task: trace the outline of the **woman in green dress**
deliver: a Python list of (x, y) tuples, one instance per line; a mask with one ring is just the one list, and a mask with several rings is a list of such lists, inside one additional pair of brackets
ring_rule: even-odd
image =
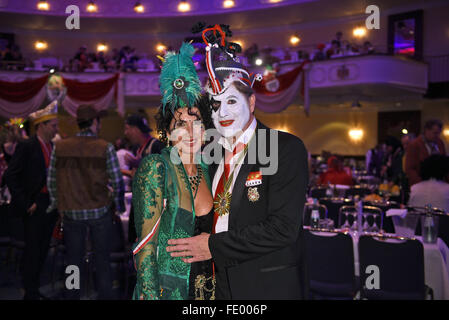
[(163, 97), (161, 107), (156, 118), (162, 141), (169, 141), (171, 145), (158, 154), (149, 155), (143, 159), (133, 179), (133, 203), (135, 211), (135, 223), (138, 239), (133, 251), (137, 274), (137, 280), (133, 299), (215, 299), (215, 280), (213, 276), (211, 260), (189, 264), (178, 257), (173, 257), (166, 251), (167, 241), (171, 239), (191, 237), (205, 232), (211, 233), (213, 217), (213, 203), (210, 180), (207, 165), (202, 162), (200, 156), (205, 130), (212, 126), (211, 113), (207, 96), (201, 96), (201, 86), (192, 59), (194, 48), (189, 44), (184, 42), (178, 54), (170, 52), (165, 56), (160, 79), (161, 93)]

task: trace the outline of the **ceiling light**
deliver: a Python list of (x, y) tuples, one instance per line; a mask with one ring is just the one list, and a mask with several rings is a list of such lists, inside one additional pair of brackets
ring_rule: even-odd
[(261, 66), (263, 64), (263, 60), (261, 58), (257, 58), (255, 61), (255, 63), (257, 66)]
[(293, 34), (290, 38), (290, 42), (292, 45), (296, 45), (300, 42), (300, 38), (298, 36), (294, 35)]
[(357, 27), (359, 28), (354, 28), (353, 31), (353, 35), (356, 37), (361, 38), (365, 36), (367, 32), (366, 28), (362, 27)]
[(103, 44), (98, 44), (97, 47), (97, 51), (102, 52), (107, 51), (108, 48), (107, 45)]
[(144, 6), (139, 2), (135, 2), (137, 3), (134, 6), (134, 11), (138, 13), (143, 13), (145, 9), (144, 10)]
[(445, 136), (449, 136), (449, 129), (445, 129), (444, 131), (443, 129), (443, 135)]
[(44, 41), (36, 41), (34, 46), (36, 50), (40, 51), (44, 50), (48, 48), (48, 44)]
[(278, 3), (282, 1), (283, 0), (268, 0), (269, 3)]
[(235, 6), (235, 2), (232, 0), (227, 0), (223, 1), (223, 7), (226, 8), (231, 8)]
[(94, 1), (90, 1), (87, 6), (86, 10), (89, 12), (97, 12), (98, 8)]
[(180, 1), (178, 5), (178, 11), (183, 12), (187, 12), (191, 10), (191, 7), (189, 2), (187, 1)]
[(402, 134), (406, 135), (407, 133), (408, 135), (408, 130), (405, 128), (402, 129)]
[(48, 11), (50, 8), (50, 6), (48, 2), (44, 0), (40, 0), (37, 5), (38, 10)]

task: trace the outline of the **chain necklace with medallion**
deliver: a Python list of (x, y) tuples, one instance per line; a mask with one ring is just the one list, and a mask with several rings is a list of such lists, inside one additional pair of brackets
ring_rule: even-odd
[(213, 201), (214, 206), (214, 210), (219, 216), (223, 216), (229, 214), (230, 210), (230, 206), (232, 197), (231, 193), (229, 192), (234, 176), (235, 168), (243, 159), (246, 155), (248, 148), (249, 143), (245, 145), (242, 153), (238, 159), (234, 168), (228, 179), (224, 173), (223, 180), (223, 192), (217, 194), (217, 199)]

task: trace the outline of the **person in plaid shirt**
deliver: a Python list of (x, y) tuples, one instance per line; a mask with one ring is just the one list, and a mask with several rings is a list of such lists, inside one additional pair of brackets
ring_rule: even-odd
[[(77, 135), (57, 142), (52, 152), (47, 182), (51, 203), (49, 210), (57, 208), (63, 218), (64, 232), (64, 239), (67, 252), (67, 264), (81, 267), (85, 251), (85, 243), (88, 227), (90, 231), (90, 235), (95, 257), (98, 295), (98, 299), (110, 299), (112, 288), (112, 275), (109, 261), (112, 223), (112, 216), (116, 210), (121, 213), (125, 211), (124, 198), (124, 183), (115, 149), (111, 143), (97, 137), (100, 130), (100, 115), (91, 105), (80, 105), (77, 111), (77, 121), (80, 131)], [(80, 299), (80, 290), (66, 290), (65, 296), (69, 299)]]

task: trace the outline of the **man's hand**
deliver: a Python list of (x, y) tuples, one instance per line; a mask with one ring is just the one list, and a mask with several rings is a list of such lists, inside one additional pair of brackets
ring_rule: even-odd
[(27, 214), (28, 212), (30, 216), (36, 211), (37, 207), (36, 203), (32, 203), (34, 204), (29, 208), (28, 207)]
[(176, 239), (172, 239), (168, 240), (167, 252), (171, 252), (171, 257), (191, 257), (189, 258), (183, 258), (182, 260), (187, 263), (191, 263), (201, 261), (208, 260), (212, 258), (209, 248), (208, 243), (209, 238), (210, 234), (206, 233), (199, 234), (201, 235), (188, 238)]

